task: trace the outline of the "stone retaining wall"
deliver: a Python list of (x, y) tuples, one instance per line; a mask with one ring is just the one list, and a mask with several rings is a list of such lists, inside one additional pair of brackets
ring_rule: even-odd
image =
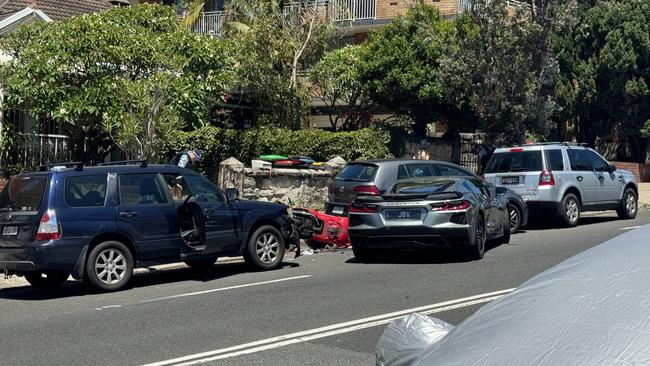
[(244, 167), (244, 164), (233, 158), (220, 163), (218, 184), (221, 189), (235, 188), (240, 191), (240, 195), (243, 199), (273, 202), (280, 202), (295, 207), (305, 207), (317, 209), (323, 209), (328, 195), (328, 188), (339, 169), (345, 162), (341, 159), (335, 163), (330, 162), (329, 170), (275, 168), (269, 171)]

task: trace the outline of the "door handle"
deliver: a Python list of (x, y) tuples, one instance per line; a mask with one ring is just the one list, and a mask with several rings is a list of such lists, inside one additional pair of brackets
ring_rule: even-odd
[(126, 218), (130, 218), (134, 217), (138, 215), (138, 213), (133, 211), (126, 211), (124, 212), (120, 212), (120, 216)]
[(584, 177), (580, 175), (575, 178), (580, 182), (582, 182), (584, 178), (582, 178)]

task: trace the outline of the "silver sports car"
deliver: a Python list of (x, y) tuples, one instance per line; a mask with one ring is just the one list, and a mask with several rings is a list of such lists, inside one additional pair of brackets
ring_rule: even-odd
[(452, 177), (432, 177), (402, 180), (398, 181), (388, 192), (381, 196), (357, 196), (350, 207), (349, 224), (349, 234), (355, 257), (359, 260), (366, 260), (372, 248), (421, 248), (454, 247), (462, 248), (469, 260), (478, 260), (484, 256), (486, 240), (498, 240), (504, 243), (509, 242), (510, 236), (506, 188), (488, 185), (476, 178), (456, 176)]

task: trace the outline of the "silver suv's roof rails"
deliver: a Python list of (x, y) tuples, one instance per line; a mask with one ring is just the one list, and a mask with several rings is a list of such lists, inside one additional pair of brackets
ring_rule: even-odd
[(541, 142), (537, 143), (519, 145), (515, 145), (519, 147), (534, 146), (540, 146), (559, 145), (566, 146), (568, 147), (573, 146), (577, 146), (588, 147), (589, 145), (588, 143), (568, 142)]

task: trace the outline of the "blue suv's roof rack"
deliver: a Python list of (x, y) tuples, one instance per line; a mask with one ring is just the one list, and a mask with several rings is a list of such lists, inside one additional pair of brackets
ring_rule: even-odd
[(146, 159), (144, 160), (131, 160), (117, 161), (104, 163), (96, 164), (99, 166), (105, 166), (124, 165), (131, 165), (140, 164), (140, 167), (145, 168), (149, 165)]
[(52, 169), (53, 168), (61, 167), (70, 168), (74, 167), (75, 169), (79, 171), (83, 170), (85, 163), (83, 162), (60, 162), (58, 163), (54, 163), (42, 165), (36, 167), (36, 171), (47, 171)]

